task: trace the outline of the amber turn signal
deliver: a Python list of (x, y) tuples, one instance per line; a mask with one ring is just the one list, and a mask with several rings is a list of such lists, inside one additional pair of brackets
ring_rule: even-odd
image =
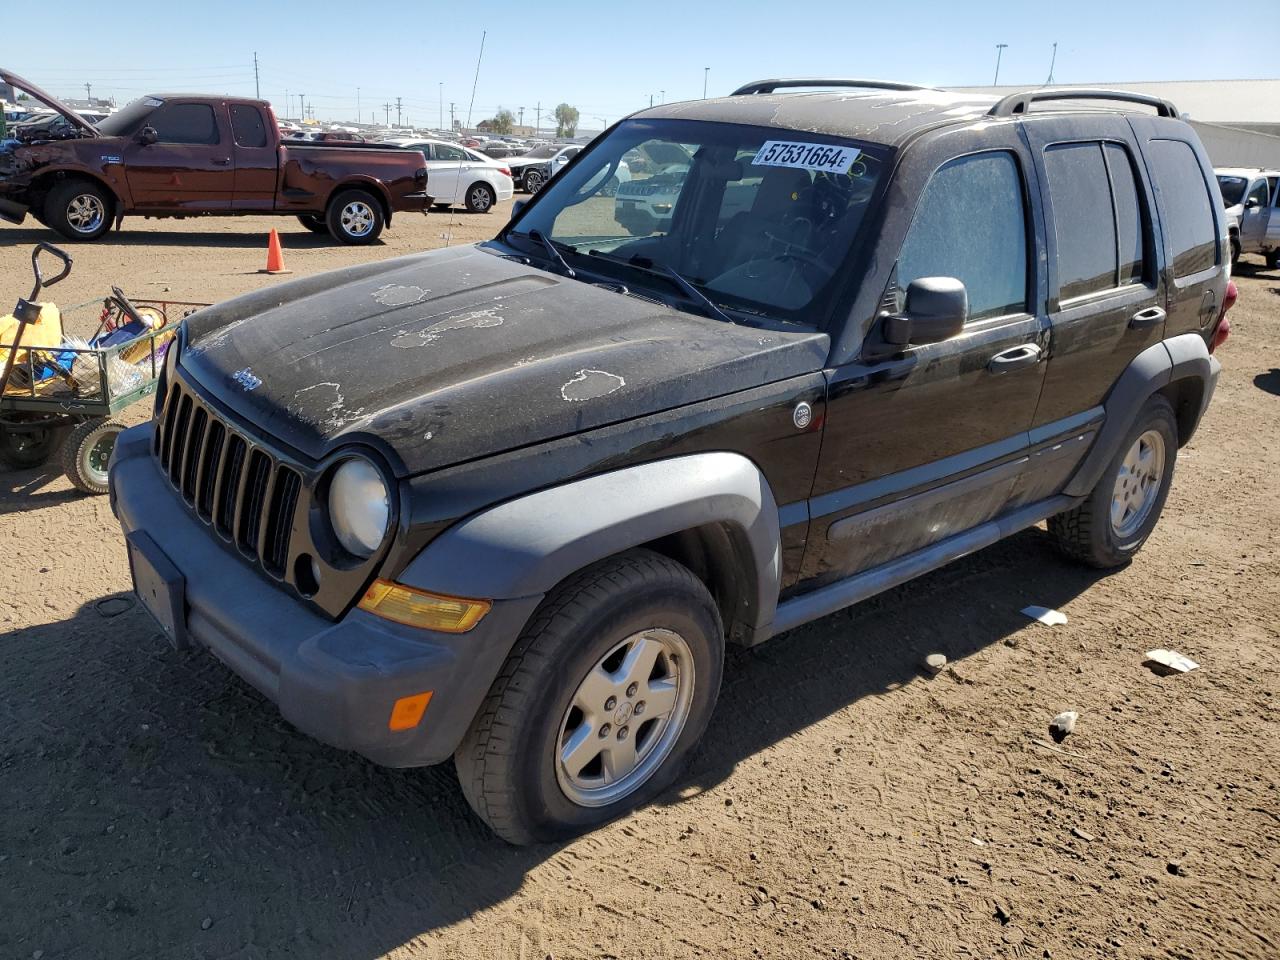
[(448, 633), (464, 633), (470, 630), (488, 613), (492, 605), (489, 601), (453, 597), (434, 594), (384, 579), (377, 579), (368, 589), (357, 606), (362, 610), (404, 625)]
[(400, 698), (393, 705), (388, 725), (389, 729), (393, 731), (401, 731), (414, 728), (419, 724), (427, 706), (432, 698), (432, 691), (426, 691), (421, 693)]

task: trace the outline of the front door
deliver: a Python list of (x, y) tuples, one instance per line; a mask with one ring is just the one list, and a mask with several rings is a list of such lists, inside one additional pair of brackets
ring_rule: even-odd
[(158, 141), (153, 144), (132, 143), (123, 153), (126, 175), (136, 212), (200, 212), (226, 210), (231, 207), (234, 184), (234, 163), (231, 139), (224, 111), (207, 102), (166, 101), (149, 116), (146, 124), (156, 130)]
[(1256, 252), (1260, 250), (1266, 237), (1271, 206), (1270, 202), (1268, 181), (1262, 177), (1251, 183), (1245, 198), (1240, 227), (1241, 239), (1241, 248), (1243, 252)]
[(886, 309), (901, 310), (910, 281), (922, 277), (952, 276), (966, 284), (970, 314), (962, 334), (940, 343), (913, 346), (888, 359), (864, 359), (830, 371), (827, 423), (811, 506), (811, 536), (802, 576), (809, 586), (857, 573), (962, 532), (1002, 513), (1008, 506), (1027, 460), (1028, 432), (1043, 379), (1047, 324), (1038, 309), (1034, 176), (1015, 126), (1006, 129), (938, 135), (900, 168), (894, 197), (919, 199), (905, 237), (896, 249), (885, 238), (876, 254), (894, 264), (883, 302)]

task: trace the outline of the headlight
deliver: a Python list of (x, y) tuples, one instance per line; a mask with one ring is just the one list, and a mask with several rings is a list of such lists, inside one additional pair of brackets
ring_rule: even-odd
[(365, 459), (352, 458), (343, 462), (334, 473), (328, 493), (329, 517), (334, 533), (343, 547), (357, 557), (368, 558), (382, 542), (387, 530), (390, 513), (389, 490), (379, 471)]

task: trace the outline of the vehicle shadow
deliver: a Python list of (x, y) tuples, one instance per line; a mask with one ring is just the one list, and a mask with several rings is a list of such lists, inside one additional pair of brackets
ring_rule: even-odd
[(1264, 391), (1272, 394), (1280, 396), (1280, 368), (1272, 368), (1271, 370), (1255, 375), (1253, 382), (1255, 386)]
[[(265, 233), (261, 231), (238, 233), (207, 230), (195, 231), (155, 231), (147, 229), (145, 223), (126, 224), (120, 232), (110, 231), (91, 245), (101, 247), (184, 247), (195, 246), (232, 249), (255, 249), (265, 246)], [(315, 249), (342, 246), (329, 235), (311, 233), (289, 218), (281, 218), (278, 230), (284, 249)], [(55, 232), (39, 228), (0, 229), (0, 245), (34, 244), (43, 241), (64, 244), (72, 251), (83, 245), (67, 242)], [(378, 240), (369, 246), (385, 245), (383, 240)]]
[(14, 470), (0, 464), (0, 516), (54, 506), (84, 498), (86, 495), (72, 488), (45, 489), (64, 474), (57, 465), (56, 456), (49, 462), (38, 467)]
[[(7, 810), (4, 850), (11, 862), (40, 866), (21, 873), (25, 908), (9, 911), (9, 943), (59, 956), (91, 942), (106, 955), (230, 955), (247, 948), (371, 959), (513, 896), (531, 870), (558, 854), (560, 846), (515, 849), (494, 838), (468, 810), (450, 766), (422, 770), (389, 770), (312, 741), (283, 722), (272, 705), (203, 651), (174, 652), (129, 594), (88, 603), (67, 621), (25, 628), (0, 637), (0, 702), (7, 717), (0, 808)], [(659, 802), (668, 805), (725, 781), (740, 761), (867, 696), (883, 695), (917, 679), (923, 654), (940, 651), (955, 661), (998, 642), (1028, 622), (1017, 611), (1028, 603), (1059, 607), (1089, 587), (1101, 574), (1057, 560), (1041, 531), (1032, 530), (858, 606), (804, 627), (759, 648), (731, 651), (717, 713), (686, 777)]]

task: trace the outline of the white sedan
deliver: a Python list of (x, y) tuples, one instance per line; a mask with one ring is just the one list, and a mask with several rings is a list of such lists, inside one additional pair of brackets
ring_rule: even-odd
[(444, 207), (463, 202), (470, 212), (487, 213), (497, 202), (510, 200), (515, 192), (510, 169), (505, 162), (492, 159), (474, 150), (442, 140), (400, 138), (383, 142), (396, 146), (423, 151), (428, 172), (427, 190), (434, 199), (436, 205)]

